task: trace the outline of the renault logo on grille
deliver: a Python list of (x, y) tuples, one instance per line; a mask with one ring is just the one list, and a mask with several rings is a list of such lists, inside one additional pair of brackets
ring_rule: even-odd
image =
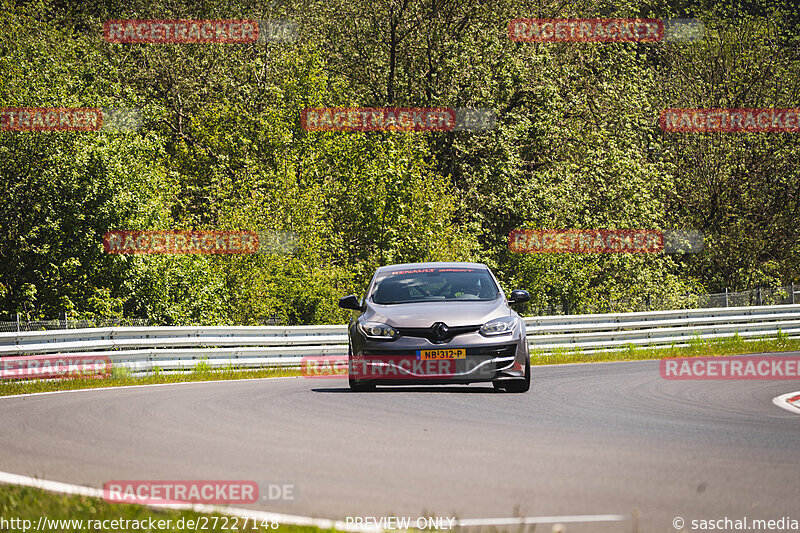
[(439, 322), (436, 323), (431, 326), (432, 337), (437, 340), (443, 340), (447, 338), (449, 330), (446, 324)]

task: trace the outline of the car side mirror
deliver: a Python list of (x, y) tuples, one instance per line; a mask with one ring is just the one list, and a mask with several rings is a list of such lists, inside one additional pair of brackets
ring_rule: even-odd
[(350, 295), (340, 298), (338, 304), (340, 308), (360, 311), (362, 308), (360, 301), (356, 295)]
[(518, 304), (526, 302), (530, 300), (530, 294), (526, 290), (512, 290), (511, 295), (508, 301), (509, 304)]

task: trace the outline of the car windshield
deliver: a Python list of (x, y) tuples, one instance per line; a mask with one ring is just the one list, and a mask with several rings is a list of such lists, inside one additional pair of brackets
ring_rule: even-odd
[(499, 295), (499, 289), (487, 270), (474, 268), (415, 268), (388, 272), (377, 278), (371, 296), (374, 303), (381, 304), (391, 304), (440, 301), (460, 301), (469, 300), (488, 301), (496, 299)]

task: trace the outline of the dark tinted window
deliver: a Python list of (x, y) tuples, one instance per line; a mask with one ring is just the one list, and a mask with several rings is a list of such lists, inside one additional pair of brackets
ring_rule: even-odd
[(484, 269), (442, 268), (405, 269), (386, 273), (377, 279), (371, 297), (374, 302), (380, 304), (388, 304), (418, 302), (479, 300), (484, 301), (495, 300), (499, 295), (499, 290), (488, 271)]

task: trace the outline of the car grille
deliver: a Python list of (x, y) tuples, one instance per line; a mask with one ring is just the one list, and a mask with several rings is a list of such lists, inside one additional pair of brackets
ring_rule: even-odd
[(400, 327), (396, 328), (401, 335), (411, 337), (424, 338), (433, 343), (441, 343), (449, 341), (456, 336), (461, 334), (474, 332), (479, 330), (481, 326), (479, 325), (461, 326), (451, 327), (441, 322), (437, 322), (427, 328), (408, 328)]

